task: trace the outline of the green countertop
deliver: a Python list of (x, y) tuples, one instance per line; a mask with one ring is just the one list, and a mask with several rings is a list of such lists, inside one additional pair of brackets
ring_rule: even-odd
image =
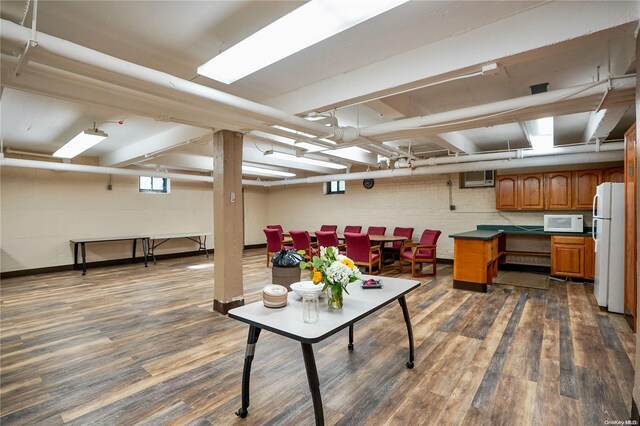
[(455, 234), (449, 235), (450, 238), (482, 240), (490, 240), (504, 233), (500, 231), (488, 230), (477, 230), (475, 231), (471, 231)]
[(557, 235), (582, 237), (591, 236), (591, 228), (587, 227), (584, 228), (585, 232), (578, 233), (546, 232), (544, 231), (542, 226), (530, 226), (508, 225), (478, 225), (477, 230), (454, 234), (449, 235), (450, 238), (485, 240), (490, 240), (500, 235), (520, 235), (543, 236), (549, 236)]
[(543, 226), (517, 225), (478, 225), (476, 230), (491, 231), (501, 231), (506, 235), (525, 235), (548, 236), (556, 235), (569, 236), (575, 236), (582, 237), (591, 235), (591, 227), (584, 227), (584, 232), (575, 233), (565, 232), (567, 233), (557, 232), (545, 232)]

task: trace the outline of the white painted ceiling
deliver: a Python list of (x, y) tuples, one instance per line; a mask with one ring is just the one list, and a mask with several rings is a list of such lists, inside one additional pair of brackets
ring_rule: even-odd
[[(336, 115), (340, 127), (351, 126), (361, 129), (400, 119), (435, 114), (530, 95), (530, 85), (549, 82), (549, 92), (635, 71), (634, 40), (638, 12), (635, 2), (587, 2), (411, 1), (229, 85), (198, 76), (195, 69), (207, 60), (304, 3), (288, 1), (127, 1), (39, 1), (37, 15), (38, 31), (121, 59), (294, 114), (323, 110)], [(85, 154), (99, 158), (100, 165), (138, 144), (154, 154), (149, 161), (137, 154), (117, 166), (147, 165), (172, 168), (200, 171), (194, 156), (211, 156), (210, 145), (179, 145), (186, 140), (175, 140), (175, 147), (166, 149), (168, 139), (187, 134), (188, 139), (212, 134), (212, 128), (248, 131), (261, 127), (253, 116), (237, 122), (220, 114), (219, 106), (193, 105), (189, 111), (176, 103), (149, 112), (134, 102), (116, 101), (116, 94), (97, 89), (114, 83), (99, 73), (81, 72), (97, 83), (68, 79), (63, 84), (39, 64), (57, 67), (60, 60), (36, 53), (20, 77), (11, 74), (20, 47), (3, 41), (1, 117), (3, 147), (50, 154), (79, 132), (95, 123), (110, 136)], [(530, 147), (521, 122), (495, 123), (479, 121), (474, 129), (465, 126), (442, 133), (419, 131), (393, 137), (373, 137), (373, 142), (410, 150), (418, 156), (445, 155), (460, 148), (460, 140), (478, 152)], [(555, 115), (555, 144), (560, 145), (584, 142), (585, 129), (598, 102), (589, 101), (567, 113), (557, 105), (549, 105), (548, 115)], [(245, 136), (245, 160), (304, 175), (335, 172), (329, 169), (305, 167), (262, 156), (261, 151), (273, 148), (294, 153), (291, 147)], [(0, 2), (2, 18), (17, 22), (28, 1)], [(618, 118), (607, 139), (618, 139), (635, 119), (632, 107)], [(127, 81), (125, 88), (135, 98), (153, 101), (151, 91), (145, 84)], [(486, 63), (498, 63), (498, 73), (440, 82), (477, 71)], [(186, 132), (181, 122), (166, 122), (167, 117), (192, 117), (199, 127)], [(367, 159), (353, 159), (354, 170), (376, 162), (374, 154)], [(33, 3), (25, 16), (24, 27), (31, 27)], [(179, 162), (175, 154), (194, 155), (193, 168), (183, 156)]]

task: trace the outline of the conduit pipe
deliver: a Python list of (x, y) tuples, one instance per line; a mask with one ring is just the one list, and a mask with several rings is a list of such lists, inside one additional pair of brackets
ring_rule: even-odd
[(624, 149), (624, 142), (613, 142), (599, 145), (595, 144), (560, 147), (553, 148), (553, 152), (536, 151), (532, 149), (504, 152), (481, 154), (460, 155), (441, 157), (434, 157), (422, 160), (414, 160), (405, 166), (400, 167), (414, 167), (431, 166), (443, 164), (464, 163), (469, 162), (486, 161), (508, 159), (517, 159), (520, 152), (522, 158), (587, 153), (614, 151), (619, 151)]
[(608, 79), (564, 89), (560, 89), (552, 91), (480, 105), (418, 117), (397, 120), (360, 129), (360, 135), (366, 137), (374, 137), (402, 131), (439, 126), (505, 114), (527, 108), (540, 106), (568, 99), (573, 100), (601, 94), (610, 89), (615, 90), (635, 89), (636, 78), (634, 74), (611, 79), (611, 86), (604, 86)]
[(342, 174), (327, 175), (267, 182), (261, 186), (273, 187), (300, 184), (321, 183), (338, 180), (357, 180), (377, 178), (389, 178), (452, 173), (482, 170), (498, 170), (518, 168), (554, 166), (606, 162), (623, 161), (623, 151), (610, 151), (608, 152), (572, 154), (516, 159), (507, 159), (457, 164), (444, 164), (427, 167), (422, 167), (414, 169), (406, 168)]
[[(185, 181), (213, 183), (213, 177), (209, 176), (171, 173), (162, 172), (150, 170), (138, 170), (107, 167), (54, 162), (29, 160), (10, 158), (2, 158), (0, 161), (0, 167), (9, 167), (24, 168), (48, 170), (66, 172), (74, 172), (115, 175), (134, 176), (144, 176), (168, 178), (177, 181)], [(265, 186), (266, 182), (262, 181), (248, 180), (242, 180), (243, 185), (261, 186)]]
[[(189, 102), (193, 102), (194, 98), (212, 102), (234, 109), (253, 118), (263, 121), (268, 124), (273, 123), (283, 124), (294, 129), (323, 136), (327, 134), (327, 127), (277, 109), (238, 97), (230, 94), (176, 77), (169, 74), (129, 62), (41, 32), (37, 32), (38, 50), (32, 59), (37, 62), (44, 52), (112, 74), (108, 78), (129, 88), (126, 79), (131, 79), (152, 85), (151, 92), (172, 99), (179, 97)], [(0, 34), (3, 43), (10, 42), (24, 46), (31, 38), (30, 30), (12, 22), (2, 19), (0, 23), (2, 30)], [(95, 78), (94, 72), (80, 68), (74, 68), (72, 72)]]

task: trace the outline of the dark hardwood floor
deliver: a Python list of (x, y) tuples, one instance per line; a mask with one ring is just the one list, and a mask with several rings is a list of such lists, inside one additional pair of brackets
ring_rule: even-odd
[[(195, 424), (202, 425), (313, 424), (313, 410), (299, 343), (264, 331), (258, 343), (251, 378), (251, 403), (247, 419), (238, 419), (233, 412), (240, 407), (241, 374), (248, 326), (212, 312), (213, 263), (202, 256), (162, 261), (145, 269), (141, 264), (90, 269), (86, 276), (73, 272), (6, 279), (1, 282), (1, 342), (0, 403), (2, 424)], [(635, 338), (622, 317), (602, 312), (594, 302), (592, 285), (552, 283), (549, 291), (494, 285), (486, 295), (452, 289), (452, 266), (439, 265), (437, 279), (423, 279), (423, 286), (407, 296), (415, 336), (416, 358), (414, 370), (405, 369), (408, 342), (400, 307), (394, 303), (355, 325), (355, 351), (347, 351), (347, 330), (314, 346), (327, 424), (470, 424), (564, 424), (603, 425), (605, 420), (628, 420), (634, 372)], [(246, 251), (244, 261), (246, 302), (259, 300), (261, 287), (270, 281), (270, 270), (264, 267), (264, 250)], [(385, 275), (401, 276), (396, 268), (387, 268)]]

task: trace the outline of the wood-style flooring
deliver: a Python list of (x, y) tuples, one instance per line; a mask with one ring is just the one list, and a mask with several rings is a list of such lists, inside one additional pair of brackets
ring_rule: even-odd
[[(45, 424), (246, 425), (313, 424), (313, 410), (299, 343), (264, 331), (257, 345), (251, 378), (251, 403), (247, 419), (238, 419), (233, 412), (240, 407), (241, 376), (248, 326), (212, 311), (213, 263), (202, 256), (161, 261), (146, 268), (140, 264), (90, 269), (84, 278), (78, 271), (8, 279), (1, 282), (1, 325), (0, 420), (1, 424)], [(552, 282), (549, 291), (495, 286), (486, 295), (452, 289), (452, 266), (439, 264), (437, 279), (425, 278), (421, 287), (407, 296), (414, 331), (416, 360), (414, 370), (405, 369), (408, 343), (400, 306), (392, 304), (355, 325), (355, 351), (347, 351), (347, 330), (314, 346), (327, 424), (355, 425), (405, 424), (603, 425), (606, 420), (628, 420), (634, 372), (635, 338), (621, 316), (604, 313), (596, 306), (591, 285)], [(264, 267), (264, 250), (250, 250), (244, 256), (246, 302), (259, 300), (261, 287), (270, 281), (271, 270)], [(387, 268), (386, 274), (402, 277), (396, 268)]]

